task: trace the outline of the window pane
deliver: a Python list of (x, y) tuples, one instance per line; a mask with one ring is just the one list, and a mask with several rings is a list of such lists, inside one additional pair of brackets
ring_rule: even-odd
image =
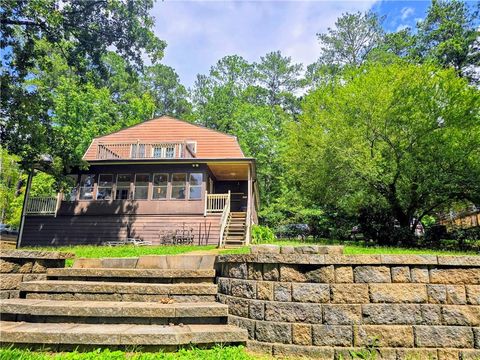
[(130, 198), (129, 197), (129, 188), (121, 188), (117, 187), (116, 195), (116, 199), (118, 200), (122, 200)]
[(157, 187), (153, 187), (153, 199), (165, 199), (167, 196), (167, 187), (165, 186), (159, 186)]
[(201, 199), (201, 186), (190, 186), (190, 199)]
[(91, 175), (82, 175), (81, 178), (81, 186), (88, 187), (93, 187), (94, 185), (94, 177), (96, 176), (89, 174)]
[(203, 174), (201, 173), (191, 173), (190, 176), (190, 185), (192, 186), (197, 185), (201, 185), (202, 183)]
[(144, 158), (145, 156), (145, 144), (132, 144), (131, 147), (131, 157), (134, 158)]
[(136, 174), (135, 177), (135, 185), (142, 186), (148, 186), (150, 179), (150, 178), (149, 174)]
[(172, 147), (167, 147), (166, 150), (165, 157), (168, 158), (174, 158), (175, 154), (175, 147), (171, 146)]
[(148, 198), (148, 187), (143, 187), (137, 186), (135, 189), (134, 195), (134, 199), (138, 200), (139, 199), (143, 200)]
[(162, 185), (166, 186), (168, 183), (168, 175), (166, 174), (154, 174), (153, 183), (153, 185), (157, 186)]
[(161, 158), (162, 156), (162, 148), (160, 147), (154, 147), (153, 152), (153, 157), (156, 158)]
[(99, 178), (98, 186), (112, 186), (113, 184), (113, 175), (101, 174), (100, 173)]
[(81, 187), (80, 190), (80, 199), (85, 200), (89, 200), (93, 199), (93, 187)]
[(172, 175), (172, 185), (183, 185), (184, 187), (186, 180), (186, 174), (181, 174), (177, 173)]
[(112, 188), (110, 187), (98, 187), (97, 192), (97, 200), (111, 200), (112, 198)]
[(171, 197), (174, 199), (185, 199), (185, 187), (179, 186), (172, 186), (172, 193)]
[(117, 186), (130, 186), (131, 181), (132, 179), (132, 175), (130, 174), (119, 174), (117, 177)]

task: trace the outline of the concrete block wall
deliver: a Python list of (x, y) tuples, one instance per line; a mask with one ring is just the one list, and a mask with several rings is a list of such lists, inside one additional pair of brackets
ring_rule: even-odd
[(46, 280), (46, 276), (47, 268), (63, 268), (65, 265), (65, 259), (73, 257), (73, 254), (54, 252), (19, 250), (6, 250), (2, 249), (0, 252), (0, 299), (18, 298), (20, 293), (19, 288), (21, 282), (25, 281)]
[(230, 322), (248, 330), (250, 340), (248, 347), (281, 356), (308, 356), (320, 359), (349, 359), (350, 350), (361, 350), (378, 338), (380, 359), (480, 359), (480, 256), (449, 256), (349, 255), (279, 252), (274, 253), (264, 252), (246, 255), (222, 255), (217, 258), (219, 301), (229, 305)]

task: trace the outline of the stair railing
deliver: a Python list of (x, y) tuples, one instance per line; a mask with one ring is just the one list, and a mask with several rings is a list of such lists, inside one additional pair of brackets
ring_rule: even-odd
[(220, 222), (221, 226), (220, 231), (219, 248), (224, 246), (224, 237), (227, 224), (230, 213), (230, 206), (231, 194), (229, 189), (227, 196), (227, 199), (224, 206)]

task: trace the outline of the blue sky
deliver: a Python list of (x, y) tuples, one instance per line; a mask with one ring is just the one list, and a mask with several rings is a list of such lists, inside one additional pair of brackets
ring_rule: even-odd
[(241, 55), (250, 62), (257, 61), (268, 52), (279, 50), (285, 55), (291, 56), (294, 61), (308, 65), (317, 59), (321, 49), (315, 33), (323, 32), (334, 25), (336, 19), (344, 12), (365, 11), (371, 9), (382, 15), (386, 15), (384, 26), (387, 31), (394, 31), (406, 26), (413, 27), (418, 20), (423, 18), (431, 1), (377, 1), (373, 0), (357, 1), (167, 1), (157, 1), (152, 13), (155, 18), (155, 31), (157, 36), (168, 43), (163, 63), (173, 67), (179, 75), (183, 84), (188, 87), (192, 86), (198, 73), (206, 74), (210, 67), (223, 56), (235, 54)]

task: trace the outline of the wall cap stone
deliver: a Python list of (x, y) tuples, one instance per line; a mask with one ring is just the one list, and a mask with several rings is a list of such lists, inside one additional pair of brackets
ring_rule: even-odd
[(0, 252), (0, 259), (7, 259), (12, 258), (17, 259), (21, 259), (58, 260), (70, 259), (76, 256), (72, 253), (68, 253), (56, 251), (49, 251), (27, 250), (13, 250), (8, 249), (6, 250), (2, 249)]
[(259, 263), (282, 264), (317, 265), (420, 265), (424, 266), (431, 265), (472, 267), (476, 267), (480, 266), (480, 256), (470, 255), (397, 255), (390, 254), (372, 255), (349, 255), (294, 253), (280, 253), (280, 254), (264, 252), (252, 254), (227, 254), (217, 256), (217, 263)]

